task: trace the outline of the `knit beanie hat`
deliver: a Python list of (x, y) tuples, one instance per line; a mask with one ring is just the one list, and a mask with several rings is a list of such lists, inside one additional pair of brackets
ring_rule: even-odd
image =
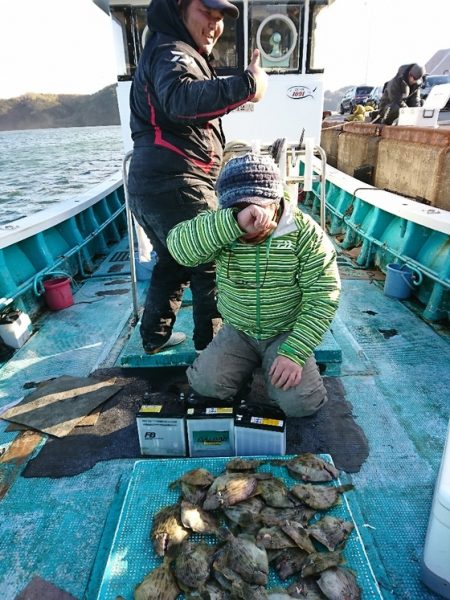
[(220, 208), (229, 208), (239, 203), (256, 204), (262, 206), (267, 206), (273, 203), (279, 204), (283, 195), (283, 187), (278, 166), (271, 157), (253, 153), (249, 153), (229, 160), (222, 169), (216, 184), (216, 188)]

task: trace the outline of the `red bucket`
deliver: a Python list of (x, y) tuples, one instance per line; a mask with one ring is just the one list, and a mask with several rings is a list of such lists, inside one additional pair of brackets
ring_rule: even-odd
[(48, 307), (52, 310), (60, 310), (73, 305), (73, 297), (70, 282), (70, 278), (66, 277), (59, 277), (46, 280), (43, 281), (43, 285), (45, 290), (44, 296)]

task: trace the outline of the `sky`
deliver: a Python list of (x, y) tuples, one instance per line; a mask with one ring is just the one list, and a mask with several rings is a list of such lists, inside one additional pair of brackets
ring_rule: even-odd
[[(0, 98), (14, 97), (27, 93), (65, 93), (88, 94), (93, 93), (116, 81), (116, 69), (111, 27), (109, 18), (89, 0), (0, 0)], [(400, 65), (412, 62), (425, 63), (439, 49), (450, 48), (450, 0), (336, 0), (331, 6), (323, 10), (318, 19), (317, 44), (317, 65), (325, 69), (324, 89), (335, 90), (347, 85), (358, 84), (380, 85), (394, 76)]]

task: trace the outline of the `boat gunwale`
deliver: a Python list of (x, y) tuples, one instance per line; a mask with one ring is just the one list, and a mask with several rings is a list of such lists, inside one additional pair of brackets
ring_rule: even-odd
[(27, 217), (22, 218), (0, 226), (0, 249), (10, 246), (56, 226), (72, 217), (76, 216), (97, 203), (121, 187), (123, 183), (121, 171), (117, 171), (102, 182), (79, 194), (74, 195), (46, 209), (37, 212)]
[[(380, 189), (374, 186), (362, 182), (350, 176), (327, 164), (326, 169), (326, 180), (363, 201), (393, 215), (445, 234), (450, 235), (450, 212), (443, 209), (431, 207), (395, 193)], [(313, 170), (321, 175), (321, 160), (313, 157)]]

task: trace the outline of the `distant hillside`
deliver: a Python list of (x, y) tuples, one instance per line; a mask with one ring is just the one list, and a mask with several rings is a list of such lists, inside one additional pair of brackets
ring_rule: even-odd
[(339, 111), (339, 107), (341, 99), (345, 94), (352, 86), (347, 86), (335, 91), (326, 90), (324, 94), (324, 110), (335, 111)]
[(120, 124), (116, 95), (116, 85), (111, 85), (91, 95), (64, 95), (42, 94), (28, 94), (18, 97), (0, 101), (0, 131), (13, 130), (89, 126), (116, 125)]

